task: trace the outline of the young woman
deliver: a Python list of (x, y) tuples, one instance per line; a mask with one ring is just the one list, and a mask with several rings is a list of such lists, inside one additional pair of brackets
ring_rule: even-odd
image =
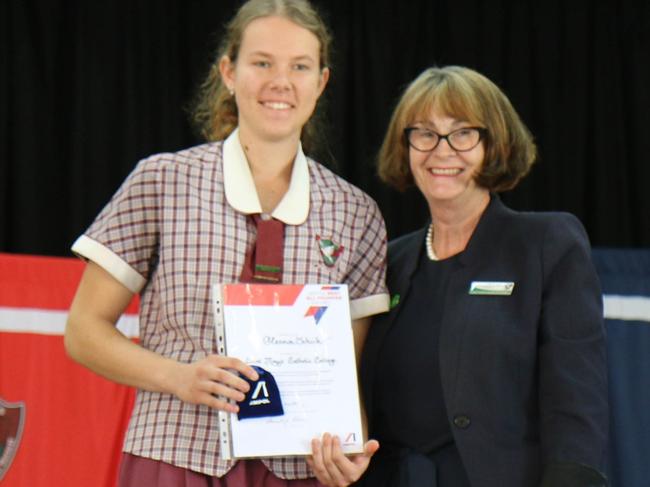
[[(217, 394), (238, 402), (249, 388), (239, 374), (255, 380), (256, 371), (238, 359), (217, 354), (210, 300), (211, 284), (244, 281), (295, 283), (346, 283), (349, 289), (356, 347), (361, 350), (369, 316), (386, 310), (389, 302), (385, 286), (385, 227), (377, 206), (368, 196), (306, 156), (301, 147), (311, 148), (315, 132), (309, 121), (329, 78), (328, 58), (329, 36), (321, 19), (306, 0), (251, 0), (243, 5), (230, 23), (218, 57), (203, 87), (196, 114), (210, 143), (171, 154), (158, 154), (141, 161), (87, 231), (74, 244), (73, 251), (89, 261), (72, 305), (64, 339), (69, 356), (105, 377), (138, 388), (136, 403), (126, 437), (119, 486), (285, 486), (346, 485), (358, 478), (379, 446), (374, 440), (366, 444), (364, 453), (350, 458), (342, 455), (339, 440), (328, 435), (314, 441), (312, 458), (280, 458), (232, 462), (219, 458), (217, 410), (237, 412), (237, 406), (216, 398)], [(135, 292), (141, 295), (139, 345), (127, 340), (114, 326)], [(326, 241), (339, 250), (332, 259), (322, 246)]]

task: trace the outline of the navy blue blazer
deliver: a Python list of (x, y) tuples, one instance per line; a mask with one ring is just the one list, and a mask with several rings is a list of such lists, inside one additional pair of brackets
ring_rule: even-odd
[[(446, 294), (431, 299), (445, 299), (439, 349), (442, 385), (449, 421), (457, 447), (473, 487), (536, 487), (540, 485), (561, 485), (564, 473), (578, 468), (578, 476), (599, 478), (605, 457), (608, 420), (606, 354), (601, 289), (591, 258), (588, 238), (579, 220), (569, 213), (516, 212), (506, 207), (494, 194), (450, 277)], [(399, 322), (400, 305), (408, 295), (411, 278), (424, 247), (426, 228), (389, 242), (388, 285), (393, 301), (400, 301), (389, 312), (374, 319), (365, 345), (361, 367), (362, 390), (370, 426), (373, 419), (373, 389), (375, 364), (380, 353), (390, 353), (390, 346), (383, 343), (388, 330)], [(473, 295), (468, 292), (473, 281), (502, 281), (515, 283), (512, 295)], [(591, 479), (580, 484), (569, 479), (567, 485), (604, 486)]]

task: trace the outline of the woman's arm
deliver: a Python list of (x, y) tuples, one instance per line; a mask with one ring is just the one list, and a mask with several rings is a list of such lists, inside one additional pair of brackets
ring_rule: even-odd
[[(539, 396), (542, 461), (545, 466), (543, 485), (605, 486), (607, 481), (596, 470), (602, 468), (606, 451), (608, 418), (606, 353), (602, 306), (602, 296), (597, 275), (591, 260), (588, 238), (580, 222), (573, 215), (563, 214), (549, 228), (545, 237), (543, 257), (544, 273), (544, 286), (539, 335), (538, 361), (539, 367)], [(600, 483), (592, 480), (600, 476)]]
[(89, 262), (84, 272), (71, 307), (66, 327), (64, 340), (66, 351), (71, 358), (95, 372), (113, 381), (150, 391), (173, 394), (184, 401), (196, 404), (202, 404), (227, 411), (236, 412), (239, 408), (215, 397), (221, 395), (236, 401), (242, 400), (249, 387), (247, 383), (230, 370), (237, 371), (254, 380), (258, 377), (255, 371), (238, 359), (215, 355), (210, 355), (199, 361), (189, 364), (181, 363), (145, 349), (124, 336), (115, 326), (117, 321), (132, 299), (133, 294), (99, 265)]

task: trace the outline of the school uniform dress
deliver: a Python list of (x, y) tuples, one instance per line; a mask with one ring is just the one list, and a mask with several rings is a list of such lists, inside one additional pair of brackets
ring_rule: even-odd
[[(210, 292), (212, 284), (238, 282), (245, 262), (246, 251), (255, 245), (257, 231), (254, 216), (262, 213), (252, 176), (236, 130), (225, 141), (205, 144), (175, 153), (158, 154), (141, 161), (89, 228), (72, 246), (75, 253), (100, 265), (133, 292), (141, 295), (139, 318), (141, 346), (186, 364), (217, 353)], [(304, 155), (300, 146), (293, 165), (289, 189), (270, 217), (285, 223), (282, 283), (343, 283), (348, 285), (353, 320), (388, 310), (388, 296), (385, 284), (385, 225), (375, 202), (363, 192)], [(151, 459), (212, 477), (223, 477), (236, 463), (220, 458), (217, 411), (204, 406), (184, 403), (173, 395), (139, 390), (125, 440), (124, 452), (134, 456)], [(303, 479), (313, 476), (304, 460), (296, 458), (275, 458), (263, 460), (265, 466), (281, 479)], [(323, 247), (323, 240), (330, 244), (329, 254)]]
[(490, 487), (603, 486), (607, 483), (600, 473), (605, 459), (608, 424), (607, 381), (601, 290), (591, 259), (588, 239), (579, 221), (568, 213), (529, 213), (512, 211), (494, 194), (463, 253), (434, 263), (425, 256), (425, 228), (389, 243), (388, 283), (393, 305), (390, 312), (374, 319), (364, 348), (361, 371), (362, 387), (371, 437), (377, 438), (382, 446), (359, 485), (386, 486)]

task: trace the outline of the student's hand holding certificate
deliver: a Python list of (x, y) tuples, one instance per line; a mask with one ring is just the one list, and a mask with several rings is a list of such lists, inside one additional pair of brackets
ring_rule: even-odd
[(200, 360), (189, 364), (178, 363), (176, 370), (172, 375), (170, 387), (176, 396), (186, 402), (194, 404), (202, 404), (219, 410), (236, 413), (240, 409), (237, 405), (225, 400), (239, 401), (243, 400), (250, 387), (248, 383), (239, 376), (239, 373), (252, 380), (258, 380), (258, 374), (253, 368), (237, 358), (218, 355), (210, 355)]
[(370, 440), (365, 443), (363, 453), (347, 456), (343, 453), (339, 437), (326, 433), (321, 440), (312, 439), (312, 456), (305, 459), (319, 482), (329, 487), (345, 487), (358, 480), (368, 467), (371, 458), (379, 448), (379, 443), (375, 440)]

